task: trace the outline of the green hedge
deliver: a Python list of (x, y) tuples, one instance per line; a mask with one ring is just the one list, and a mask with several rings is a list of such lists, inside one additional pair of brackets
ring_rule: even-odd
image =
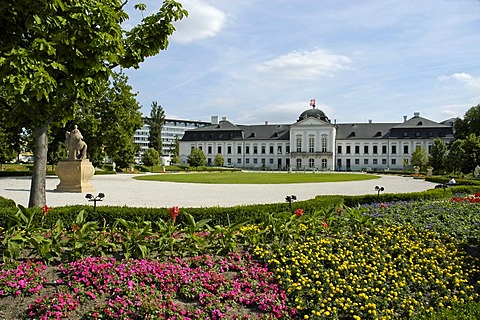
[[(480, 180), (474, 179), (468, 179), (457, 177), (455, 177), (456, 183), (459, 185), (471, 185), (480, 186)], [(433, 177), (426, 177), (425, 180), (428, 181), (440, 184), (447, 184), (450, 179), (450, 178), (442, 176), (435, 176)]]
[(0, 208), (6, 208), (11, 207), (15, 208), (16, 206), (16, 204), (14, 200), (8, 199), (0, 196)]
[[(193, 216), (196, 221), (203, 219), (211, 219), (210, 225), (225, 225), (248, 219), (252, 219), (258, 222), (275, 213), (292, 211), (292, 213), (297, 209), (302, 209), (306, 212), (312, 212), (324, 209), (328, 210), (343, 205), (351, 207), (378, 202), (432, 200), (449, 198), (453, 195), (480, 192), (480, 186), (456, 186), (451, 188), (441, 189), (434, 189), (422, 192), (390, 194), (391, 193), (353, 196), (321, 195), (309, 200), (292, 202), (291, 206), (286, 202), (282, 203), (226, 207), (180, 208), (180, 212), (187, 212)], [(97, 206), (95, 213), (92, 205), (73, 205), (75, 206), (55, 207), (44, 218), (43, 222), (45, 226), (53, 226), (57, 219), (62, 219), (66, 226), (71, 226), (74, 222), (77, 215), (82, 209), (88, 213), (88, 221), (98, 221), (102, 224), (111, 225), (117, 218), (121, 218), (132, 221), (156, 221), (160, 219), (169, 220), (170, 216), (168, 208), (154, 208), (103, 206)], [(0, 198), (0, 226), (5, 227), (7, 223), (6, 215), (16, 211), (15, 203), (11, 200)], [(177, 223), (186, 224), (184, 215), (180, 214), (177, 219)], [(27, 210), (39, 210), (37, 217), (38, 223), (42, 219), (41, 208)]]

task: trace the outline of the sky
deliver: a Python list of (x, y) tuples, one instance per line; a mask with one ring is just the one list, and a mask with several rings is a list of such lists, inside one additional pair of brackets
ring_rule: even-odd
[[(152, 100), (162, 106), (168, 118), (210, 121), (211, 116), (225, 117), (234, 124), (290, 124), (295, 122), (301, 113), (310, 107), (310, 99), (316, 99), (316, 107), (324, 111), (330, 120), (338, 123), (367, 122), (402, 122), (404, 114), (411, 118), (415, 112), (428, 119), (439, 122), (454, 117), (463, 117), (468, 108), (480, 104), (480, 0), (474, 0), (232, 0), (178, 0), (189, 13), (188, 17), (176, 23), (168, 49), (142, 63), (139, 69), (125, 70), (145, 116), (149, 116)], [(133, 9), (133, 3), (142, 2), (148, 6), (144, 14), (157, 10), (162, 2), (158, 0), (130, 0), (128, 10), (131, 19), (123, 26), (128, 29), (141, 19), (141, 13)]]

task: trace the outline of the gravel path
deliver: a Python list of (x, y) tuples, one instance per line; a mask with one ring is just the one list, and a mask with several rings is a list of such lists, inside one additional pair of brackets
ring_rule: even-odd
[[(119, 174), (115, 175), (97, 175), (92, 178), (91, 182), (97, 192), (102, 192), (106, 195), (103, 202), (96, 203), (100, 205), (150, 207), (167, 207), (171, 206), (188, 207), (210, 207), (215, 206), (226, 207), (238, 205), (274, 203), (284, 202), (287, 195), (296, 195), (298, 200), (304, 200), (313, 198), (318, 195), (348, 195), (375, 194), (374, 186), (383, 186), (386, 193), (397, 193), (421, 191), (434, 188), (435, 184), (410, 177), (384, 175), (379, 179), (374, 180), (328, 183), (276, 184), (259, 185), (231, 184), (205, 184), (141, 181), (132, 178), (136, 175), (128, 174)], [(28, 206), (29, 192), (31, 181), (30, 177), (10, 177), (8, 178), (0, 178), (0, 196), (11, 199), (24, 206)], [(69, 193), (53, 191), (60, 180), (56, 177), (48, 176), (46, 190), (47, 196), (47, 206), (60, 206), (78, 204), (88, 204), (84, 193)]]

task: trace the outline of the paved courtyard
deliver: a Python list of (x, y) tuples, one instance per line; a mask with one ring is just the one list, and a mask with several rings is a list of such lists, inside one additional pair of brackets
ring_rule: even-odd
[[(134, 180), (132, 174), (119, 174), (115, 175), (98, 175), (93, 177), (91, 182), (96, 190), (95, 195), (102, 191), (105, 195), (104, 201), (97, 205), (151, 207), (167, 207), (171, 206), (190, 207), (208, 207), (217, 206), (224, 207), (240, 205), (275, 203), (284, 202), (287, 195), (296, 195), (299, 201), (313, 198), (318, 195), (347, 195), (376, 194), (375, 186), (383, 186), (386, 193), (397, 193), (421, 191), (433, 188), (436, 184), (409, 177), (404, 177), (384, 175), (379, 179), (362, 181), (327, 183), (314, 183), (271, 185), (235, 185), (179, 183)], [(0, 196), (11, 199), (24, 206), (28, 205), (31, 177), (10, 177), (8, 178), (0, 178)], [(89, 204), (84, 193), (68, 193), (54, 191), (60, 180), (56, 176), (47, 177), (46, 193), (48, 206), (60, 206), (78, 204)]]

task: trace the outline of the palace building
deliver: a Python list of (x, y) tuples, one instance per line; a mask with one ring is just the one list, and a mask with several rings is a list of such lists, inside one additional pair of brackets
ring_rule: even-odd
[(419, 146), (429, 152), (435, 138), (439, 138), (448, 143), (453, 140), (453, 124), (451, 120), (438, 123), (422, 117), (416, 112), (412, 118), (405, 116), (402, 123), (375, 123), (371, 120), (366, 123), (334, 123), (313, 103), (310, 108), (301, 113), (297, 121), (292, 124), (270, 124), (266, 122), (262, 125), (240, 125), (231, 123), (225, 118), (218, 122), (218, 117), (212, 117), (211, 124), (186, 131), (181, 139), (179, 156), (182, 163), (187, 163), (187, 157), (194, 148), (200, 148), (206, 156), (208, 165), (214, 165), (215, 156), (219, 154), (223, 156), (225, 165), (239, 168), (257, 170), (300, 170), (321, 171), (402, 170), (409, 167), (411, 155)]

